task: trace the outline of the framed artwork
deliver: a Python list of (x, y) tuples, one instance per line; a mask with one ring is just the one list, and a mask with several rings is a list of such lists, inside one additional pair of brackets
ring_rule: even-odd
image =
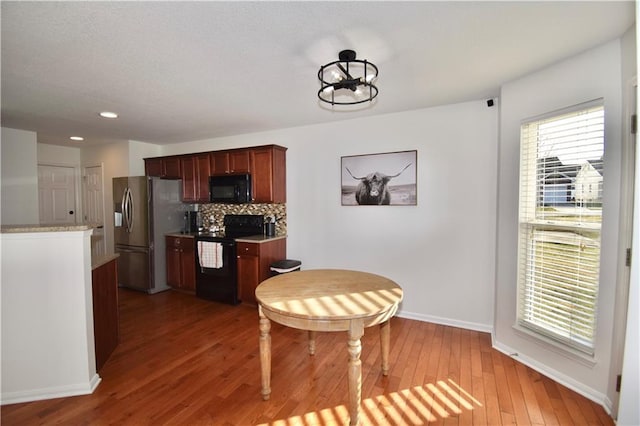
[(417, 205), (417, 150), (408, 151), (348, 156), (341, 157), (341, 205)]

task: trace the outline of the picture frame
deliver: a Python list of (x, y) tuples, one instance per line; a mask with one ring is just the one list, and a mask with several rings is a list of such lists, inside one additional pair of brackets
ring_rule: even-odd
[(341, 156), (341, 205), (348, 206), (376, 205), (380, 206), (389, 205), (413, 206), (417, 205), (417, 150), (347, 156)]

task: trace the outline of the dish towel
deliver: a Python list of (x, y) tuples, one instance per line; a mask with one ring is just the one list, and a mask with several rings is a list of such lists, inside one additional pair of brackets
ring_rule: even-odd
[(198, 241), (198, 256), (200, 263), (200, 268), (213, 268), (218, 269), (223, 267), (223, 249), (222, 244), (218, 243), (211, 242), (205, 241)]

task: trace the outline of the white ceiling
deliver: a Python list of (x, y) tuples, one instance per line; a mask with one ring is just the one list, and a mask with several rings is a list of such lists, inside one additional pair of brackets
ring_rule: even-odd
[[(620, 36), (634, 24), (634, 2), (394, 2), (233, 2), (13, 2), (1, 1), (1, 126), (36, 131), (39, 142), (82, 146), (67, 140), (72, 135), (85, 136), (85, 145), (123, 139), (165, 144), (277, 129), (495, 97), (501, 84)], [(337, 59), (339, 50), (354, 49), (360, 58), (376, 63), (380, 71), (377, 85), (381, 93), (371, 106), (355, 111), (332, 110), (317, 100), (319, 66)], [(99, 119), (97, 112), (107, 110), (120, 113), (118, 120)]]

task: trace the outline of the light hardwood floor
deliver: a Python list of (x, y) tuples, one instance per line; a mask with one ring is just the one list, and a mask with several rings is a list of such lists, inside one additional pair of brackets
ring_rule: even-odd
[[(257, 309), (247, 306), (230, 306), (202, 300), (186, 294), (166, 292), (151, 296), (120, 289), (120, 344), (101, 372), (102, 382), (92, 395), (81, 396), (2, 406), (1, 412), (2, 425), (62, 424), (66, 425), (101, 424), (136, 425), (343, 425), (347, 418), (346, 333), (320, 333), (317, 339), (316, 356), (308, 356), (306, 332), (272, 324), (272, 392), (270, 401), (261, 400)], [(489, 334), (393, 317), (391, 324), (390, 374), (385, 378), (380, 372), (379, 335), (376, 329), (365, 330), (362, 353), (363, 373), (361, 425), (408, 425), (431, 424), (454, 425), (614, 425), (603, 408), (491, 348)]]

